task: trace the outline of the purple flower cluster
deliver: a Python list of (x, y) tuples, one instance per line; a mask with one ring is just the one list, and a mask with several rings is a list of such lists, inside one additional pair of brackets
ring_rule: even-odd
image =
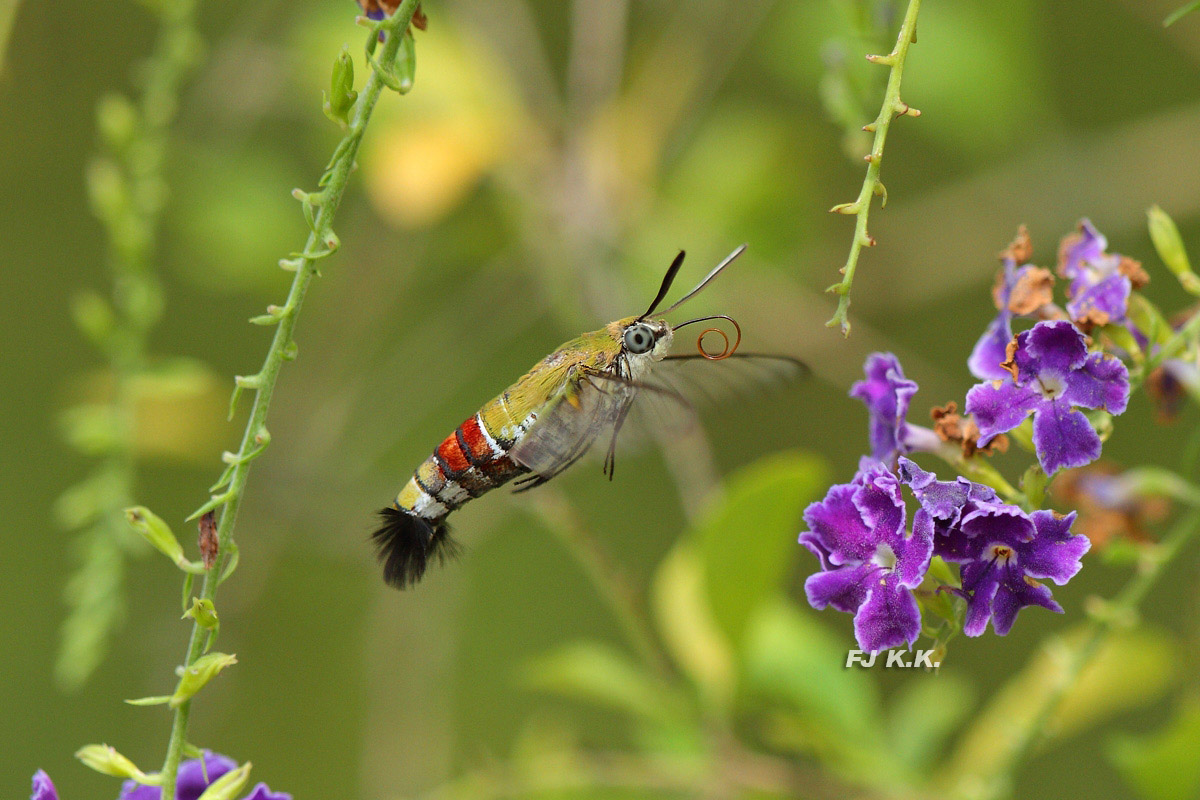
[[(1122, 414), (1130, 393), (1129, 372), (1120, 359), (1095, 347), (1086, 334), (1099, 326), (1122, 325), (1140, 342), (1146, 339), (1128, 319), (1130, 293), (1147, 279), (1138, 263), (1107, 251), (1106, 239), (1086, 220), (1060, 246), (1058, 275), (1068, 281), (1066, 312), (1053, 302), (1054, 274), (1029, 262), (1033, 249), (1024, 227), (1001, 255), (1002, 267), (993, 294), (998, 312), (969, 355), (968, 368), (981, 381), (968, 391), (961, 418), (954, 402), (933, 410), (935, 430), (908, 423), (907, 414), (917, 387), (891, 353), (873, 353), (866, 360), (863, 378), (849, 392), (868, 408), (870, 451), (850, 483), (833, 486), (824, 499), (807, 507), (800, 543), (817, 557), (821, 570), (806, 580), (806, 597), (815, 609), (831, 607), (854, 615), (855, 634), (861, 648), (872, 651), (913, 644), (922, 632), (921, 597), (948, 590), (966, 601), (958, 607), (963, 633), (979, 637), (990, 625), (999, 636), (1009, 632), (1021, 608), (1037, 605), (1061, 613), (1046, 582), (1063, 585), (1078, 572), (1090, 540), (1071, 531), (1076, 516), (1023, 508), (1002, 500), (992, 487), (963, 478), (943, 482), (905, 456), (932, 451), (955, 464), (1007, 446), (1003, 435), (1020, 427), (1031, 417), (1030, 433), (1014, 435), (1018, 442), (1031, 441), (1043, 474), (1091, 463), (1101, 455), (1101, 438), (1092, 422), (1097, 413)], [(958, 578), (943, 570), (921, 590), (934, 556), (958, 568)], [(972, 475), (992, 475), (989, 484), (1011, 491), (997, 472), (981, 466), (963, 470)], [(913, 494), (917, 509), (909, 522), (902, 486)], [(1017, 318), (1034, 318), (1033, 327), (1014, 333)]]
[[(223, 755), (205, 751), (202, 759), (191, 759), (181, 763), (177, 775), (176, 800), (197, 800), (210, 784), (238, 766), (235, 761)], [(124, 782), (118, 800), (160, 800), (162, 792), (159, 787), (143, 785), (130, 780)], [(41, 769), (34, 775), (31, 800), (58, 800), (58, 794), (48, 775)], [(259, 782), (243, 800), (293, 800), (290, 794), (271, 791), (265, 783)]]
[[(906, 378), (895, 355), (876, 353), (866, 359), (864, 380), (855, 384), (849, 393), (867, 405), (872, 456), (863, 458), (852, 482), (833, 486), (822, 501), (811, 504), (803, 513), (807, 528), (798, 539), (820, 562), (820, 571), (807, 578), (805, 589), (810, 604), (817, 609), (831, 607), (854, 615), (854, 631), (861, 648), (872, 651), (913, 644), (921, 633), (921, 611), (913, 592), (925, 579), (933, 555), (960, 566), (961, 585), (948, 587), (967, 601), (963, 630), (969, 637), (983, 634), (990, 620), (996, 634), (1007, 634), (1021, 608), (1034, 604), (1061, 613), (1043, 579), (1062, 585), (1077, 573), (1089, 543), (1086, 537), (1069, 532), (1075, 515), (1060, 518), (1047, 511), (1028, 512), (1002, 501), (993, 489), (962, 477), (943, 483), (903, 455), (917, 450), (935, 449), (938, 439), (932, 431), (907, 424), (906, 415), (917, 384)], [(1020, 402), (988, 397), (974, 404), (983, 442), (1017, 425), (1032, 412), (1038, 451), (1058, 460), (1065, 453), (1092, 452), (1082, 432), (1073, 427), (1076, 414), (1094, 438), (1096, 434), (1074, 405), (1122, 410), (1129, 387), (1120, 362), (1088, 355), (1081, 336), (1070, 323), (1041, 323), (1018, 337), (1012, 360), (1018, 378), (1024, 368), (1030, 376), (1012, 383), (1011, 389), (985, 382), (971, 391), (1018, 392)], [(908, 486), (919, 506), (910, 524), (901, 486)], [(1052, 398), (1030, 384), (1062, 386)]]

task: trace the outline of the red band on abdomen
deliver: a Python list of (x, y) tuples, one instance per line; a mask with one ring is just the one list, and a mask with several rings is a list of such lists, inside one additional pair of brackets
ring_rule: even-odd
[(452, 478), (470, 467), (470, 463), (458, 442), (456, 433), (452, 433), (437, 448), (437, 455), (450, 473)]

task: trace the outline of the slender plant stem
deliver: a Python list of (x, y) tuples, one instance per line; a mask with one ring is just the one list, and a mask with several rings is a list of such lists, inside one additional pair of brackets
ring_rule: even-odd
[[(106, 228), (108, 259), (113, 278), (111, 309), (98, 295), (80, 296), (73, 306), (77, 323), (106, 354), (113, 383), (112, 397), (104, 411), (113, 430), (105, 447), (105, 458), (87, 481), (96, 483), (103, 497), (95, 511), (98, 521), (81, 536), (86, 540), (85, 559), (68, 595), (74, 607), (64, 624), (63, 643), (55, 673), (59, 681), (70, 689), (85, 681), (104, 654), (104, 639), (115, 626), (123, 603), (121, 592), (127, 550), (136, 540), (130, 535), (123, 511), (132, 504), (137, 465), (135, 420), (136, 382), (146, 368), (147, 336), (161, 316), (161, 293), (153, 265), (159, 222), (165, 198), (163, 171), (170, 127), (175, 118), (182, 82), (194, 67), (199, 49), (195, 29), (196, 0), (180, 0), (158, 6), (159, 30), (151, 55), (140, 65), (141, 91), (136, 106), (121, 96), (109, 96), (100, 102), (99, 125), (104, 152), (90, 164), (88, 187), (93, 209)], [(84, 425), (82, 413), (73, 424)]]
[[(282, 363), (294, 357), (293, 331), (310, 282), (318, 273), (317, 262), (336, 251), (338, 243), (331, 226), (345, 191), (363, 135), (383, 88), (394, 83), (394, 78), (384, 72), (394, 61), (419, 0), (405, 0), (390, 18), (371, 28), (367, 46), (368, 60), (372, 67), (366, 85), (357, 100), (345, 135), (337, 147), (321, 183), (324, 188), (314, 195), (297, 194), (308, 210), (317, 209), (304, 250), (280, 264), (296, 272), (284, 307), (268, 309), (269, 321), (278, 325), (260, 371), (256, 375), (238, 379), (234, 402), (242, 389), (255, 389), (253, 407), (237, 454), (226, 454), (227, 469), (214, 490), (227, 486), (200, 509), (194, 517), (213, 509), (221, 509), (217, 530), (219, 553), (215, 567), (205, 576), (200, 598), (214, 601), (218, 587), (236, 551), (233, 541), (234, 525), (244, 491), (251, 463), (271, 441), (265, 425), (270, 403)], [(173, 799), (178, 767), (185, 747), (191, 700), (176, 708), (166, 757), (162, 770), (162, 797)], [(191, 666), (202, 653), (208, 633), (197, 621), (193, 626), (184, 663)], [(381, 55), (375, 60), (378, 32), (386, 33)]]
[(1072, 650), (1064, 667), (1057, 676), (1052, 691), (1047, 694), (1041, 706), (1033, 716), (1029, 725), (1021, 730), (1013, 746), (1008, 752), (1008, 768), (998, 773), (1010, 775), (1049, 735), (1048, 727), (1066, 695), (1103, 644), (1114, 628), (1135, 617), (1138, 607), (1165, 571), (1200, 528), (1200, 511), (1193, 510), (1183, 516), (1161, 542), (1150, 550), (1137, 571), (1115, 598), (1104, 605), (1102, 613), (1093, 617), (1081, 642)]
[(917, 17), (921, 0), (910, 0), (893, 51), (885, 56), (869, 55), (867, 60), (889, 67), (890, 71), (883, 101), (878, 118), (863, 129), (874, 133), (871, 151), (865, 158), (868, 163), (866, 177), (856, 201), (835, 206), (832, 212), (856, 216), (855, 231), (847, 261), (840, 271), (844, 278), (826, 290), (840, 296), (834, 316), (826, 323), (828, 327), (840, 327), (844, 336), (849, 336), (850, 326), (848, 315), (851, 288), (862, 248), (874, 246), (875, 240), (869, 235), (867, 227), (871, 200), (878, 194), (886, 205), (887, 193), (880, 179), (881, 165), (886, 138), (893, 118), (898, 115), (919, 116), (920, 112), (900, 100), (900, 89), (904, 66), (910, 45), (915, 42)]

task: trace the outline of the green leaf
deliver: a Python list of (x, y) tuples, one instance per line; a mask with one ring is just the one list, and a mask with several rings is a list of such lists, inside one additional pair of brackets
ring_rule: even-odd
[(678, 722), (681, 712), (680, 699), (673, 694), (669, 687), (609, 645), (591, 640), (571, 643), (533, 660), (527, 671), (528, 680), (535, 688), (565, 697), (593, 703), (653, 722), (671, 724)]
[(732, 698), (735, 678), (734, 659), (730, 644), (717, 625), (708, 603), (700, 561), (693, 548), (681, 541), (667, 556), (657, 571), (652, 588), (652, 598), (656, 621), (665, 645), (671, 656), (700, 690), (701, 695), (709, 705), (726, 710)]
[(1110, 759), (1124, 778), (1146, 800), (1172, 800), (1176, 798), (1195, 797), (1200, 789), (1200, 760), (1196, 755), (1200, 750), (1200, 697), (1192, 697), (1181, 706), (1173, 720), (1158, 733), (1140, 737), (1122, 736), (1112, 739), (1107, 750)]
[(736, 649), (742, 643), (748, 618), (764, 601), (776, 595), (798, 549), (796, 541), (801, 525), (801, 509), (820, 494), (827, 481), (824, 463), (812, 456), (796, 452), (783, 452), (760, 460), (736, 472), (729, 480), (725, 492), (700, 520), (693, 534), (705, 572), (707, 598), (717, 624)]
[(171, 698), (170, 694), (160, 696), (151, 696), (133, 699), (128, 699), (124, 701), (127, 704), (137, 706), (149, 706), (165, 704), (169, 702)]
[(975, 704), (976, 700), (972, 685), (960, 677), (945, 672), (914, 675), (896, 692), (889, 715), (890, 745), (897, 760), (920, 774), (925, 772), (933, 763), (947, 737), (955, 730)]
[(881, 702), (877, 686), (867, 670), (845, 668), (847, 653), (846, 641), (828, 631), (812, 617), (782, 600), (764, 606), (753, 618), (747, 630), (744, 661), (746, 691), (775, 707), (782, 706), (796, 718), (800, 745), (831, 753), (841, 760), (862, 763), (883, 754), (883, 744), (880, 735), (884, 728), (880, 714)]

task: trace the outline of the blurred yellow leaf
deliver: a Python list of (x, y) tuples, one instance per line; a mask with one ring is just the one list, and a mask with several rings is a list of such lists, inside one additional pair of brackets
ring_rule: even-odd
[(702, 568), (697, 555), (689, 545), (680, 543), (668, 554), (659, 568), (653, 584), (653, 601), (657, 625), (671, 655), (684, 671), (696, 684), (705, 700), (718, 709), (728, 708), (734, 688), (734, 660), (729, 644), (717, 626), (707, 601)]
[[(433, 225), (461, 204), (489, 170), (510, 152), (523, 119), (517, 92), (507, 77), (503, 63), (491, 50), (451, 25), (442, 25), (418, 35), (415, 43), (420, 64), (413, 90), (401, 103), (390, 103), (381, 108), (371, 136), (365, 141), (361, 158), (367, 193), (379, 214), (398, 226), (409, 228)], [(535, 140), (522, 134), (521, 141), (526, 144)]]
[(818, 496), (825, 481), (825, 469), (822, 460), (806, 454), (786, 451), (761, 459), (735, 473), (727, 482), (725, 491), (698, 524), (693, 536), (703, 562), (707, 598), (719, 626), (736, 648), (741, 644), (748, 618), (765, 600), (779, 593), (782, 580), (799, 549), (796, 540), (801, 527), (800, 510)]

